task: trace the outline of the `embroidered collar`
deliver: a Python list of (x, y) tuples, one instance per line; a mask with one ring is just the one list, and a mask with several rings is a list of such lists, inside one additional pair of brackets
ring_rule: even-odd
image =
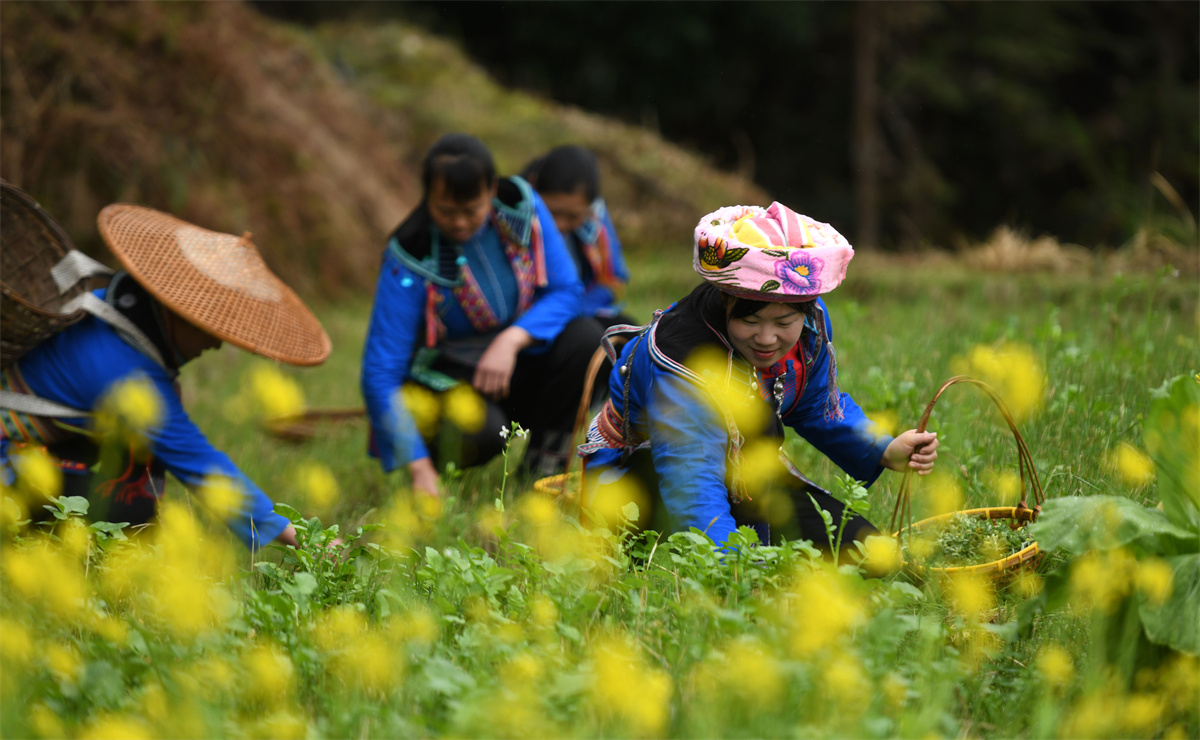
[[(388, 240), (387, 251), (403, 264), (422, 278), (439, 287), (456, 288), (463, 284), (462, 268), (466, 261), (462, 253), (462, 245), (443, 241), (439, 231), (429, 215), (427, 204), (423, 201), (393, 232)], [(520, 176), (499, 179), (497, 193), (492, 202), (492, 224), (509, 240), (525, 247), (529, 246), (536, 214), (532, 188)]]

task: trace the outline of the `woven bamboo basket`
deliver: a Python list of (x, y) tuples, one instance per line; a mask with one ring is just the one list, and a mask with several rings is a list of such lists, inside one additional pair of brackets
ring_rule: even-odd
[(62, 306), (88, 288), (81, 282), (61, 294), (51, 275), (51, 269), (73, 249), (72, 242), (63, 229), (25, 192), (8, 182), (0, 179), (0, 329), (0, 367), (8, 367), (42, 341), (83, 318), (87, 314), (81, 310), (66, 314), (61, 313)]
[[(1021, 498), (1016, 506), (1005, 507), (1001, 506), (969, 509), (928, 518), (915, 522), (911, 522), (911, 470), (906, 472), (899, 492), (889, 528), (898, 539), (939, 525), (957, 514), (988, 520), (1008, 520), (1011, 527), (1020, 528), (1035, 520), (1040, 513), (1044, 495), (1031, 454), (1011, 414), (996, 391), (984, 382), (965, 376), (955, 376), (943, 383), (927, 406), (918, 423), (917, 432), (924, 432), (937, 401), (950, 386), (965, 383), (978, 387), (994, 402), (1012, 432), (1017, 449), (1021, 483)], [(1037, 543), (1033, 542), (1020, 550), (998, 560), (973, 565), (938, 567), (923, 567), (906, 561), (906, 567), (920, 574), (947, 576), (967, 574), (998, 576), (1003, 573), (1036, 563), (1041, 554)], [(1026, 501), (1031, 493), (1034, 504), (1031, 508)]]

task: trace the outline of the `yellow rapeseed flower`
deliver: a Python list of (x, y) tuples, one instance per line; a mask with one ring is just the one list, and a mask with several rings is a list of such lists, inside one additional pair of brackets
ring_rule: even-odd
[(618, 527), (624, 520), (623, 510), (631, 502), (638, 507), (639, 515), (647, 514), (650, 503), (650, 498), (642, 485), (631, 475), (626, 475), (617, 480), (599, 487), (593, 499), (586, 507), (589, 513), (611, 527)]
[(838, 639), (863, 622), (866, 617), (865, 604), (861, 596), (853, 592), (840, 574), (824, 569), (818, 569), (799, 576), (794, 587), (796, 609), (792, 612), (794, 620), (791, 631), (791, 653), (797, 657), (807, 657), (834, 644)]
[(826, 666), (822, 680), (827, 700), (844, 710), (849, 707), (860, 709), (870, 700), (869, 682), (857, 656), (850, 654), (841, 654), (834, 657)]
[(992, 608), (994, 604), (994, 592), (991, 582), (987, 577), (968, 572), (954, 574), (949, 580), (948, 589), (950, 598), (957, 611), (973, 619), (978, 619), (982, 613)]
[(339, 496), (339, 488), (336, 478), (328, 467), (322, 463), (315, 461), (303, 461), (296, 467), (295, 478), (296, 486), (302, 491), (308, 504), (313, 507), (322, 511), (326, 510), (336, 502)]
[(283, 372), (277, 365), (265, 362), (260, 362), (251, 367), (245, 382), (248, 386), (255, 406), (263, 419), (270, 420), (290, 417), (302, 414), (305, 409), (305, 401), (303, 392), (296, 380), (291, 376)]
[(439, 628), (436, 618), (425, 608), (415, 608), (405, 615), (393, 615), (387, 620), (386, 627), (390, 639), (397, 643), (404, 643), (416, 645), (430, 645), (439, 638)]
[(882, 679), (880, 687), (888, 707), (894, 712), (902, 710), (907, 702), (910, 681), (894, 672), (890, 672)]
[(1057, 689), (1065, 689), (1070, 683), (1074, 674), (1074, 663), (1070, 654), (1063, 648), (1054, 644), (1049, 644), (1042, 647), (1037, 656), (1036, 663), (1038, 672), (1049, 685)]
[(94, 416), (95, 429), (100, 438), (144, 445), (149, 434), (161, 424), (165, 411), (165, 404), (153, 382), (145, 375), (132, 375), (117, 381), (106, 390), (97, 407)]
[(35, 647), (31, 633), (22, 623), (7, 617), (0, 617), (0, 660), (12, 667), (22, 667), (28, 664), (35, 654)]
[(1148, 558), (1138, 562), (1135, 578), (1138, 590), (1142, 592), (1151, 603), (1158, 605), (1164, 603), (1171, 594), (1173, 589), (1173, 570), (1170, 564), (1159, 558)]
[(499, 667), (499, 675), (501, 684), (511, 689), (518, 689), (535, 685), (545, 675), (545, 668), (540, 658), (528, 652), (521, 652), (511, 658)]
[(724, 658), (717, 668), (723, 675), (730, 692), (746, 705), (752, 708), (764, 708), (770, 706), (781, 698), (784, 688), (784, 681), (778, 661), (755, 640), (739, 640), (730, 643), (725, 651)]
[(555, 503), (549, 496), (535, 492), (522, 497), (518, 504), (518, 510), (523, 521), (532, 527), (545, 527), (558, 523), (560, 516), (559, 511)]
[(543, 630), (551, 628), (558, 622), (559, 612), (553, 600), (543, 594), (538, 593), (527, 599), (527, 605), (529, 612), (529, 621), (535, 628)]
[(25, 495), (28, 501), (39, 505), (42, 500), (58, 496), (62, 486), (62, 471), (43, 447), (26, 446), (15, 451), (11, 457), (17, 475), (16, 480), (17, 490)]
[[(711, 347), (703, 347), (692, 354), (685, 363), (706, 381), (710, 402), (714, 411), (724, 424), (727, 415), (744, 435), (751, 435), (764, 428), (771, 411), (758, 392), (738, 379), (729, 377), (728, 357), (726, 353)], [(739, 375), (735, 368), (733, 376)]]
[(266, 740), (304, 740), (308, 735), (308, 724), (304, 718), (292, 712), (285, 710), (281, 710), (262, 718), (252, 726), (252, 736)]
[(78, 736), (80, 740), (148, 740), (153, 736), (148, 726), (143, 722), (134, 718), (118, 715), (103, 715), (90, 723), (82, 730)]
[(787, 470), (781, 462), (778, 440), (767, 437), (759, 437), (748, 440), (742, 450), (742, 459), (739, 474), (746, 485), (752, 497), (757, 498), (760, 492), (788, 475)]
[(331, 672), (347, 684), (371, 694), (379, 695), (387, 693), (398, 686), (403, 674), (403, 664), (397, 660), (397, 650), (374, 631), (369, 631), (350, 643), (345, 644), (340, 652), (331, 663)]
[(945, 473), (935, 469), (929, 476), (922, 478), (915, 478), (914, 482), (919, 488), (914, 498), (915, 506), (927, 517), (950, 513), (962, 509), (964, 500), (962, 489), (956, 479)]
[(48, 644), (45, 649), (45, 658), (48, 669), (60, 680), (73, 683), (80, 677), (83, 666), (83, 662), (77, 651), (71, 647), (58, 644)]
[(871, 536), (866, 538), (863, 565), (869, 573), (876, 575), (888, 574), (899, 570), (903, 564), (898, 540), (890, 536)]
[(1015, 506), (1020, 499), (1022, 488), (1021, 478), (1018, 474), (1008, 470), (1003, 471), (988, 471), (984, 477), (988, 487), (994, 492), (994, 499), (998, 505), (1007, 506)]
[(1114, 550), (1099, 552), (1090, 552), (1077, 559), (1072, 566), (1069, 587), (1075, 600), (1071, 603), (1084, 606), (1093, 605), (1108, 613), (1113, 612), (1135, 584), (1137, 561), (1122, 547)]
[(244, 682), (241, 693), (252, 701), (258, 702), (268, 705), (276, 705), (282, 703), (290, 691), (292, 686), (294, 669), (291, 661), (287, 654), (272, 645), (259, 645), (243, 653)]
[(1128, 696), (1125, 700), (1123, 709), (1120, 713), (1122, 727), (1133, 736), (1143, 737), (1153, 735), (1163, 716), (1167, 707), (1164, 699), (1157, 695), (1142, 693), (1136, 693)]
[(1127, 442), (1123, 442), (1110, 455), (1108, 463), (1109, 468), (1117, 472), (1124, 483), (1134, 488), (1142, 488), (1152, 482), (1155, 476), (1155, 465), (1148, 455)]
[[(7, 530), (12, 527), (28, 518), (29, 514), (28, 509), (23, 501), (13, 496), (3, 495), (0, 499), (0, 529)], [(4, 488), (4, 494), (9, 493), (10, 489)]]
[(468, 434), (474, 434), (481, 430), (486, 420), (486, 404), (482, 397), (470, 386), (460, 383), (445, 394), (443, 398), (445, 408), (444, 412), (447, 420)]
[(1023, 598), (1030, 598), (1040, 593), (1043, 587), (1043, 581), (1042, 577), (1032, 570), (1022, 568), (1017, 573), (1013, 580), (1013, 587), (1016, 593)]
[(592, 650), (592, 672), (591, 698), (594, 708), (601, 714), (614, 715), (625, 723), (631, 734), (638, 737), (659, 735), (664, 731), (669, 714), (669, 702), (672, 691), (671, 679), (666, 673), (646, 666), (631, 644), (625, 639), (618, 637), (606, 637), (597, 641)]
[(201, 485), (197, 490), (197, 494), (208, 510), (221, 520), (227, 522), (233, 520), (242, 510), (245, 497), (241, 487), (240, 483), (224, 475), (212, 474), (205, 477)]
[(43, 703), (38, 703), (30, 709), (28, 717), (30, 726), (39, 737), (48, 738), (56, 738), (68, 736), (61, 720), (56, 712)]
[(64, 554), (69, 558), (78, 560), (86, 557), (90, 549), (91, 537), (91, 529), (82, 521), (76, 517), (62, 523), (59, 534)]
[(1028, 420), (1042, 405), (1045, 392), (1045, 373), (1041, 362), (1030, 348), (1018, 343), (1007, 343), (997, 346), (978, 345), (970, 350), (965, 358), (956, 358), (951, 365), (956, 373), (969, 375), (985, 382), (995, 389), (1017, 422)]
[(432, 391), (424, 386), (414, 382), (408, 382), (403, 385), (399, 392), (401, 402), (408, 411), (421, 434), (428, 437), (436, 434), (441, 411), (438, 396)]
[(867, 417), (871, 423), (868, 431), (872, 438), (878, 438), (887, 435), (894, 436), (900, 431), (899, 426), (900, 421), (898, 413), (890, 408), (866, 413)]

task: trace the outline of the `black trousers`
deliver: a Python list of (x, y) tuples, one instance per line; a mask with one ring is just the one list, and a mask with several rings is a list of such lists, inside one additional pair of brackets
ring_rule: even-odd
[[(503, 451), (505, 443), (499, 432), (513, 420), (530, 432), (527, 460), (531, 468), (541, 466), (543, 474), (556, 465), (561, 468), (565, 462), (590, 360), (600, 343), (604, 327), (592, 317), (581, 317), (570, 322), (543, 354), (519, 354), (510, 383), (510, 395), (498, 401), (486, 399), (486, 419), (482, 429), (471, 434), (450, 429), (451, 434), (458, 434), (457, 444), (447, 442), (446, 430), (437, 438), (426, 440), (439, 467), (453, 460), (460, 468), (481, 464)], [(434, 369), (469, 384), (476, 369), (442, 357), (432, 365)], [(606, 392), (608, 373), (602, 367), (593, 390), (594, 399)]]
[[(838, 556), (839, 562), (851, 563), (857, 560), (850, 555), (858, 550), (854, 544), (881, 533), (868, 520), (849, 511), (844, 504), (827, 491), (787, 474), (771, 491), (750, 491), (751, 499), (731, 506), (731, 512), (737, 525), (755, 528), (761, 542), (777, 545), (785, 539), (789, 541), (810, 540), (816, 548), (830, 556), (841, 527), (841, 540)], [(659, 491), (658, 478), (649, 449), (641, 449), (630, 456), (628, 476), (632, 474), (649, 500), (651, 510), (640, 512), (638, 527), (663, 532), (673, 532), (679, 529), (666, 510)], [(833, 535), (827, 533), (823, 517), (817, 507), (832, 515)]]
[[(99, 461), (99, 451), (90, 439), (80, 436), (47, 446), (47, 451), (55, 459), (85, 465), (85, 471), (63, 470), (61, 496), (77, 496), (89, 499), (89, 518), (94, 521), (123, 522), (133, 525), (148, 523), (156, 515), (158, 501), (165, 489), (165, 466), (158, 458), (139, 459), (130, 452), (118, 454), (110, 464), (110, 478), (100, 478), (90, 469)], [(49, 516), (47, 511), (34, 512), (33, 520), (38, 521)]]

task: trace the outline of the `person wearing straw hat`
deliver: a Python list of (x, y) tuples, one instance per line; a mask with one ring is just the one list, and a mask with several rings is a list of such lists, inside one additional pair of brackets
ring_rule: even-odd
[[(610, 399), (593, 420), (579, 453), (585, 460), (584, 503), (641, 498), (653, 511), (642, 512), (641, 523), (670, 531), (695, 528), (724, 544), (740, 524), (754, 527), (763, 543), (781, 535), (790, 540), (807, 539), (828, 551), (830, 542), (821, 508), (842, 531), (842, 550), (878, 531), (832, 496), (807, 480), (782, 453), (784, 428), (788, 426), (854, 478), (869, 486), (885, 468), (929, 473), (937, 456), (937, 435), (909, 430), (894, 438), (873, 427), (855, 401), (839, 390), (831, 324), (822, 298), (843, 280), (854, 250), (841, 233), (775, 202), (768, 208), (732, 205), (704, 216), (695, 229), (693, 267), (705, 282), (643, 327), (613, 327), (603, 341), (615, 365), (610, 377)], [(618, 357), (612, 339), (629, 336)]]
[[(161, 212), (136, 205), (118, 204), (103, 208), (97, 220), (102, 237), (123, 267), (83, 308), (92, 314), (41, 343), (2, 373), (6, 400), (3, 413), (4, 443), (44, 445), (63, 470), (63, 494), (85, 496), (110, 521), (139, 524), (153, 517), (167, 471), (192, 489), (223, 483), (235, 493), (231, 510), (221, 512), (237, 537), (252, 549), (274, 540), (295, 547), (295, 529), (259, 488), (205, 438), (185, 412), (175, 382), (181, 366), (227, 341), (266, 358), (295, 365), (316, 365), (327, 359), (332, 345), (320, 323), (291, 289), (269, 270), (247, 234), (241, 237), (206, 230)], [(134, 403), (162, 408), (144, 431), (145, 450), (129, 450), (124, 459), (124, 472), (110, 480), (94, 481), (90, 470), (100, 456), (93, 427), (99, 423), (92, 415), (131, 381), (157, 398), (133, 395)]]
[(630, 280), (615, 226), (599, 189), (599, 173), (595, 156), (586, 148), (576, 145), (564, 145), (552, 149), (529, 163), (521, 173), (543, 199), (568, 247), (585, 287), (583, 299), (585, 313), (596, 318), (605, 328), (619, 324), (629, 324), (633, 321), (622, 313), (622, 297)]
[[(602, 327), (581, 311), (582, 285), (552, 216), (537, 193), (520, 177), (497, 178), (491, 153), (475, 136), (457, 133), (444, 135), (427, 152), (423, 165), (424, 199), (389, 238), (379, 276), (362, 363), (361, 385), (370, 421), (369, 454), (377, 458), (386, 472), (408, 467), (415, 490), (437, 496), (440, 484), (435, 460), (464, 467), (484, 463), (503, 450), (500, 432), (513, 420), (530, 431), (527, 467), (544, 474), (562, 466), (591, 355), (599, 345)], [(472, 387), (483, 399), (478, 424), (462, 423), (425, 431), (400, 389), (401, 387), (443, 399)], [(450, 443), (434, 443), (439, 430)]]

